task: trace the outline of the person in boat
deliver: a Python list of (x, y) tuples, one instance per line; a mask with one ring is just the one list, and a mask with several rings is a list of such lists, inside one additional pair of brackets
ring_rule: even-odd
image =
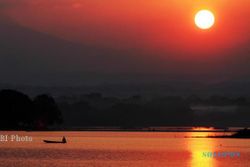
[(65, 136), (63, 136), (62, 141), (63, 143), (67, 143)]

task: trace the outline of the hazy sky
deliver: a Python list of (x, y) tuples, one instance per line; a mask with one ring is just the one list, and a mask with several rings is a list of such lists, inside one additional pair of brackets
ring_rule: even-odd
[[(87, 72), (99, 73), (103, 72), (120, 74), (129, 73), (157, 74), (156, 73), (168, 74), (172, 76), (186, 75), (195, 76), (215, 76), (215, 78), (231, 78), (239, 76), (248, 76), (250, 69), (249, 49), (250, 45), (250, 0), (222, 0), (218, 1), (210, 0), (146, 0), (32, 0), (0, 0), (1, 15), (0, 34), (12, 33), (12, 38), (6, 38), (7, 42), (0, 39), (1, 44), (5, 47), (0, 56), (8, 55), (14, 57), (1, 59), (12, 65), (12, 69), (8, 70), (9, 65), (6, 65), (5, 71), (12, 71), (10, 76), (15, 77), (15, 70), (22, 71), (22, 67), (28, 68), (21, 75), (26, 75), (27, 71), (33, 70), (35, 76), (38, 73), (50, 74), (58, 72), (62, 73)], [(194, 23), (194, 14), (201, 9), (210, 9), (215, 15), (215, 25), (209, 30), (204, 31), (197, 28)], [(31, 62), (23, 61), (18, 69), (13, 67), (13, 61), (17, 61), (16, 54), (7, 52), (6, 47), (18, 52), (22, 51), (33, 58), (25, 58)], [(23, 42), (20, 46), (16, 38), (23, 38)], [(31, 65), (33, 60), (37, 61), (38, 65)], [(42, 54), (39, 49), (46, 50), (48, 51)], [(72, 48), (71, 43), (77, 44)], [(30, 76), (25, 79), (30, 80)], [(37, 47), (39, 44), (44, 46)]]

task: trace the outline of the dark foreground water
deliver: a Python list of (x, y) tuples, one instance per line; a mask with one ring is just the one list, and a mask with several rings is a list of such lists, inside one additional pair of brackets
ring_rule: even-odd
[[(202, 132), (177, 133), (139, 132), (0, 132), (3, 135), (9, 135), (9, 142), (0, 141), (0, 166), (3, 167), (86, 167), (172, 167), (170, 166), (179, 167), (215, 167), (228, 166), (245, 167), (250, 166), (250, 139), (219, 139), (197, 138), (184, 138), (184, 136), (189, 136), (208, 135), (208, 133)], [(204, 152), (238, 152), (241, 156), (211, 157), (204, 156)], [(42, 142), (43, 139), (56, 140), (60, 140), (62, 136), (67, 136), (68, 144), (47, 144)], [(10, 135), (29, 136), (34, 140), (25, 142), (10, 141)]]

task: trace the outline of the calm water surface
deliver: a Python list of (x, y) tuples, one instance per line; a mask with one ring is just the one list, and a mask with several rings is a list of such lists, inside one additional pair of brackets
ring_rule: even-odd
[[(179, 167), (219, 167), (223, 166), (228, 167), (232, 166), (241, 167), (245, 167), (250, 166), (250, 139), (218, 139), (196, 138), (184, 138), (184, 136), (189, 136), (208, 135), (208, 133), (202, 132), (173, 133), (143, 132), (0, 132), (2, 134), (16, 134), (24, 136), (32, 136), (33, 142), (0, 142), (0, 167), (66, 167), (70, 166), (77, 167), (172, 167), (170, 166)], [(240, 152), (240, 157), (212, 158), (203, 157), (203, 152)], [(62, 136), (67, 136), (68, 144), (47, 144), (42, 142), (43, 139), (54, 140), (61, 140)]]

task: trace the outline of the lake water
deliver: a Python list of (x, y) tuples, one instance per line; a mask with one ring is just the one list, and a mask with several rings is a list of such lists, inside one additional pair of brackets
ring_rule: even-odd
[[(33, 140), (30, 142), (15, 142), (17, 141), (0, 142), (0, 167), (7, 167), (89, 167), (172, 167), (219, 167), (223, 166), (227, 167), (231, 166), (242, 167), (250, 166), (250, 139), (219, 139), (197, 138), (184, 138), (184, 136), (196, 136), (209, 135), (205, 132), (178, 132), (172, 133), (160, 132), (0, 132), (3, 135), (10, 135), (31, 136)], [(203, 152), (240, 152), (240, 157), (204, 157)], [(68, 144), (46, 144), (41, 141), (45, 139), (52, 140), (61, 140), (62, 136), (66, 136)]]

